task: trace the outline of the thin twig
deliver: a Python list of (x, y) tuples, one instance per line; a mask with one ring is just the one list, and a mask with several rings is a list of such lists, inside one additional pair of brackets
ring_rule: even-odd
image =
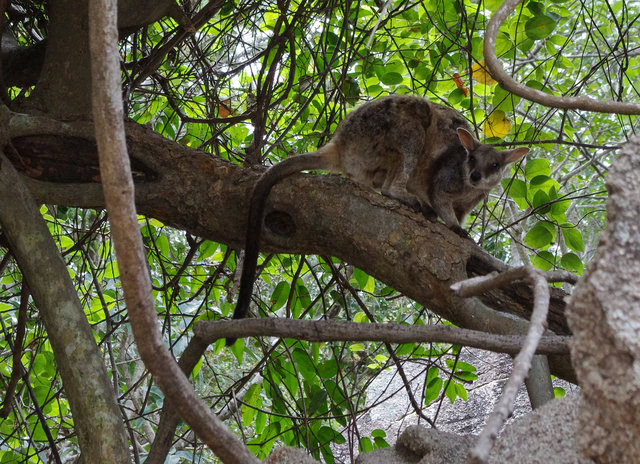
[[(451, 289), (464, 298), (480, 295), (490, 290), (503, 287), (513, 281), (531, 279), (531, 268), (528, 266), (513, 268), (501, 273), (493, 272), (489, 274), (475, 277), (453, 284)], [(569, 271), (557, 271), (543, 272), (535, 269), (536, 274), (540, 276), (548, 282), (567, 282), (575, 285), (580, 278)]]
[(15, 394), (15, 390), (19, 380), (23, 374), (23, 366), (21, 360), (23, 353), (23, 346), (26, 329), (27, 314), (28, 308), (28, 302), (30, 294), (27, 283), (23, 281), (22, 285), (19, 310), (18, 315), (18, 319), (15, 331), (15, 340), (12, 347), (13, 353), (13, 366), (11, 376), (8, 384), (6, 387), (5, 397), (0, 412), (0, 418), (8, 418)]

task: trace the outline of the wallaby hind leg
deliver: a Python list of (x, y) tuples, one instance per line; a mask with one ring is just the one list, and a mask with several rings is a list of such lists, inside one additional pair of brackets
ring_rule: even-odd
[(382, 193), (398, 200), (418, 212), (422, 212), (421, 204), (415, 196), (407, 191), (407, 183), (415, 169), (416, 157), (414, 153), (401, 153), (402, 164), (396, 162), (394, 170), (389, 172), (381, 189)]

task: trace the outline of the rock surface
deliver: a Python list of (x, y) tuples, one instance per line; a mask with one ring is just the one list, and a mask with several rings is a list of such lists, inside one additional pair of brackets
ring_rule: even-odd
[[(489, 464), (517, 463), (522, 464), (592, 464), (593, 462), (578, 455), (576, 445), (578, 395), (557, 399), (507, 425), (498, 438), (489, 458)], [(475, 437), (468, 435), (459, 435), (419, 426), (411, 426), (404, 431), (393, 448), (360, 454), (355, 464), (465, 464), (469, 447), (474, 445)]]

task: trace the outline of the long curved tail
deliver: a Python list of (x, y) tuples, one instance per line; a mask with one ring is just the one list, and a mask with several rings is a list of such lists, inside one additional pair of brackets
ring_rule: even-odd
[[(306, 170), (324, 170), (333, 171), (337, 170), (338, 155), (337, 148), (330, 142), (316, 151), (295, 156), (283, 160), (266, 171), (260, 178), (254, 186), (250, 200), (244, 258), (237, 303), (233, 315), (233, 319), (241, 319), (247, 316), (256, 273), (263, 219), (267, 198), (273, 186), (281, 180), (295, 173)], [(227, 346), (232, 345), (237, 339), (229, 337), (226, 341)]]

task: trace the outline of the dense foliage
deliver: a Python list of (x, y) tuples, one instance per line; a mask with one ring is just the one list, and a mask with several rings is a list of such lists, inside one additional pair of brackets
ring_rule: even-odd
[[(124, 100), (129, 117), (168, 138), (239, 164), (272, 164), (285, 157), (310, 151), (326, 142), (343, 116), (359, 103), (391, 93), (415, 94), (462, 111), (485, 143), (530, 145), (533, 151), (468, 219), (472, 237), (493, 255), (510, 264), (531, 262), (541, 269), (566, 269), (580, 274), (592, 255), (600, 232), (605, 225), (606, 173), (618, 147), (635, 133), (637, 121), (631, 117), (546, 108), (507, 93), (483, 70), (483, 30), (500, 1), (298, 1), (229, 1), (206, 24), (178, 45), (167, 46), (178, 25), (167, 17), (121, 40)], [(304, 447), (326, 462), (350, 462), (350, 452), (386, 446), (385, 433), (379, 429), (368, 436), (360, 434), (356, 420), (373, 404), (365, 398), (367, 386), (390, 364), (400, 368), (406, 359), (421, 360), (425, 387), (415, 399), (416, 407), (466, 399), (466, 388), (476, 377), (474, 366), (458, 361), (461, 347), (440, 345), (324, 344), (251, 338), (229, 350), (220, 342), (210, 349), (191, 375), (195, 387), (262, 459), (277, 443)], [(638, 102), (639, 48), (633, 43), (640, 6), (628, 1), (548, 0), (527, 2), (502, 26), (496, 51), (504, 66), (522, 83), (548, 93)], [(164, 397), (138, 359), (128, 324), (105, 212), (44, 205), (41, 210), (67, 264), (102, 352), (127, 425), (136, 459), (143, 459), (153, 439)], [(2, 327), (0, 369), (7, 416), (0, 425), (0, 462), (48, 462), (55, 448), (62, 461), (78, 454), (73, 423), (48, 340), (35, 309), (25, 307), (21, 275), (10, 254), (2, 249), (0, 316)], [(260, 279), (256, 285), (254, 314), (260, 316), (431, 324), (443, 321), (356, 267), (328, 256), (268, 255), (260, 264)], [(174, 230), (151, 218), (140, 217), (158, 315), (172, 352), (179, 358), (197, 320), (226, 318), (231, 315), (242, 251)], [(47, 35), (45, 9), (34, 2), (18, 2), (24, 14), (7, 22), (20, 44), (30, 44)], [(168, 462), (214, 462), (211, 455), (185, 427), (179, 429)], [(11, 98), (28, 98), (31, 87), (10, 87)], [(20, 374), (13, 399), (7, 394), (13, 370)], [(22, 372), (12, 357), (16, 342), (22, 346)], [(190, 16), (204, 6), (193, 0), (185, 9)], [(437, 425), (437, 407), (426, 416)]]

